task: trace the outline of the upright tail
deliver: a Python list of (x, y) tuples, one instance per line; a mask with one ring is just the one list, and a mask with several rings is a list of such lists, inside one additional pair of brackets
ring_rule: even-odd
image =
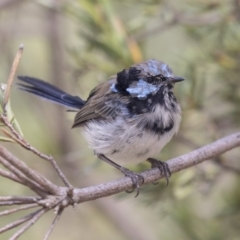
[(82, 107), (85, 103), (86, 102), (77, 96), (73, 96), (67, 93), (48, 83), (36, 78), (24, 76), (18, 76), (18, 79), (24, 83), (18, 83), (19, 89), (33, 94), (43, 98), (65, 106), (77, 109), (81, 109)]

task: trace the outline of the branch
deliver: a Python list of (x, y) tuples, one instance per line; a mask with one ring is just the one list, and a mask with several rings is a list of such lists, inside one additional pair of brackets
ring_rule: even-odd
[(57, 222), (60, 218), (63, 211), (63, 207), (62, 209), (58, 209), (60, 210), (58, 211), (56, 216), (53, 221), (51, 225), (44, 238), (44, 240), (47, 240), (49, 237), (55, 226)]
[[(174, 173), (196, 165), (204, 161), (211, 159), (239, 146), (240, 146), (240, 132), (236, 133), (220, 139), (203, 147), (181, 156), (167, 161), (171, 173)], [(78, 203), (93, 200), (122, 192), (131, 189), (132, 185), (131, 179), (125, 176), (124, 178), (114, 181), (103, 184), (98, 185), (80, 189), (74, 189), (73, 196), (74, 203)], [(161, 175), (158, 169), (151, 169), (141, 173), (145, 180), (143, 184), (152, 183), (164, 177), (165, 176)]]
[[(62, 195), (62, 201), (60, 201), (63, 207), (74, 204), (88, 201), (112, 195), (128, 190), (132, 189), (132, 182), (130, 178), (124, 176), (124, 178), (106, 183), (94, 186), (78, 189), (80, 188), (74, 188), (71, 194), (69, 194), (69, 188), (65, 187), (56, 187), (57, 195), (51, 195), (53, 201), (54, 197), (52, 196), (58, 197), (59, 200)], [(240, 146), (240, 132), (236, 133), (220, 139), (203, 147), (181, 156), (167, 161), (170, 171), (173, 173), (180, 171), (198, 164), (206, 160), (211, 159), (239, 146)], [(158, 169), (152, 169), (139, 173), (145, 178), (144, 184), (152, 183), (164, 177), (159, 171)], [(9, 153), (4, 155), (9, 157), (11, 153)], [(2, 152), (1, 150), (0, 155), (1, 157)], [(1, 145), (0, 149), (3, 148)], [(6, 152), (6, 148), (4, 151)]]
[(57, 186), (52, 183), (39, 173), (29, 168), (28, 167), (25, 163), (21, 161), (16, 157), (14, 156), (3, 147), (0, 144), (0, 163), (4, 165), (10, 171), (13, 173), (25, 183), (25, 185), (29, 187), (31, 186), (31, 189), (36, 189), (41, 190), (45, 189), (47, 193), (48, 192), (53, 193), (57, 193)]
[[(131, 178), (125, 177), (118, 180), (99, 185), (82, 188), (76, 188), (72, 189), (67, 187), (63, 187), (55, 186), (55, 193), (50, 194), (37, 197), (26, 196), (24, 197), (1, 197), (2, 203), (14, 205), (24, 204), (27, 206), (26, 209), (31, 207), (41, 206), (41, 209), (34, 212), (0, 229), (0, 233), (16, 227), (25, 222), (28, 222), (10, 239), (16, 239), (30, 227), (44, 214), (54, 208), (57, 215), (44, 238), (47, 239), (52, 231), (63, 210), (70, 205), (75, 205), (80, 203), (97, 199), (116, 194), (128, 190), (132, 189), (132, 183)], [(167, 161), (171, 172), (174, 173), (193, 166), (209, 159), (213, 158), (234, 148), (240, 146), (240, 132), (236, 133), (220, 139), (214, 142), (182, 156)], [(152, 183), (164, 177), (158, 169), (152, 169), (139, 173), (144, 177), (145, 181), (144, 184)], [(4, 157), (7, 162), (10, 159), (14, 158), (22, 164), (23, 163), (0, 145), (0, 159)], [(23, 210), (23, 205), (18, 208), (14, 208), (13, 212)], [(20, 174), (18, 178), (22, 179)], [(25, 168), (30, 169), (27, 165)], [(30, 205), (31, 202), (35, 205)]]
[[(240, 169), (235, 166), (231, 166), (231, 165), (225, 163), (225, 159), (221, 156), (216, 156), (213, 160), (218, 166), (225, 170), (230, 171), (238, 175), (240, 174)], [(186, 145), (193, 149), (195, 148), (199, 148), (200, 146), (197, 144), (189, 140), (189, 139), (182, 135), (178, 134), (176, 137), (176, 138), (178, 141), (178, 142)]]
[[(3, 115), (5, 114), (0, 115), (0, 116), (4, 124), (8, 127), (11, 132), (12, 133), (9, 133), (6, 131), (2, 129), (3, 132), (9, 137), (15, 141), (19, 144), (24, 148), (30, 151), (41, 158), (51, 163), (51, 164), (56, 171), (58, 175), (62, 180), (66, 187), (73, 188), (72, 186), (65, 176), (61, 170), (58, 166), (56, 162), (53, 157), (42, 153), (25, 141), (21, 134), (17, 132), (13, 126), (8, 120), (7, 116)], [(51, 189), (50, 189), (51, 191), (53, 190)], [(53, 186), (52, 187), (53, 189)]]
[(30, 221), (29, 221), (19, 230), (8, 240), (15, 240), (20, 236), (29, 228), (39, 219), (41, 219), (39, 218), (49, 210), (47, 209), (41, 209), (37, 211), (36, 210), (35, 214), (32, 214)]
[(40, 209), (36, 211), (27, 215), (22, 218), (11, 223), (4, 226), (5, 227), (0, 228), (0, 234), (9, 230), (17, 227), (23, 223), (29, 220), (37, 214), (43, 210), (41, 209)]
[(12, 66), (7, 83), (7, 87), (5, 92), (4, 101), (3, 100), (4, 107), (5, 107), (9, 100), (11, 87), (14, 79), (15, 74), (17, 69), (23, 52), (23, 49), (24, 47), (22, 43), (19, 47), (19, 49), (16, 55), (13, 63)]
[(32, 204), (27, 204), (24, 206), (8, 210), (7, 210), (0, 212), (0, 216), (9, 215), (16, 212), (28, 209), (37, 207), (39, 206), (38, 203), (34, 203)]

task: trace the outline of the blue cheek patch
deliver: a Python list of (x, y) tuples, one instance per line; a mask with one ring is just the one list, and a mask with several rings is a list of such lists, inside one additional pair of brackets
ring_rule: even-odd
[(146, 99), (149, 94), (155, 93), (159, 90), (160, 86), (156, 86), (152, 84), (146, 82), (142, 79), (138, 80), (140, 81), (135, 82), (128, 88), (125, 90), (131, 94), (131, 96), (136, 97), (142, 100)]
[(110, 88), (111, 91), (117, 93), (119, 91), (116, 89), (116, 85), (113, 83)]

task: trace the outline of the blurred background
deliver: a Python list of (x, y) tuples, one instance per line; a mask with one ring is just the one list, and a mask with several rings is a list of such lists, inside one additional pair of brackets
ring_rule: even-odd
[[(67, 91), (86, 99), (91, 89), (99, 83), (105, 81), (108, 77), (137, 62), (152, 58), (164, 61), (171, 66), (175, 74), (187, 80), (175, 86), (175, 93), (182, 107), (182, 122), (180, 132), (164, 149), (159, 156), (162, 161), (181, 155), (231, 133), (238, 131), (240, 123), (240, 1), (236, 0), (95, 0), (0, 0), (0, 81), (6, 83), (13, 59), (20, 44), (23, 43), (25, 47), (18, 71), (19, 75), (33, 76), (50, 82)], [(134, 199), (134, 194), (121, 194), (78, 205), (76, 211), (70, 207), (65, 210), (50, 239), (87, 240), (97, 239), (102, 240), (171, 240), (176, 239), (181, 240), (238, 240), (240, 235), (240, 179), (239, 148), (229, 153), (173, 175), (169, 186), (165, 189), (165, 182), (161, 181), (158, 185), (147, 185), (142, 187), (139, 197)], [(118, 171), (96, 159), (77, 129), (71, 130), (74, 113), (66, 113), (64, 108), (19, 91), (14, 87), (11, 98), (13, 110), (27, 141), (44, 153), (53, 155), (73, 185), (80, 188), (116, 179), (122, 176)], [(62, 184), (49, 164), (38, 158), (15, 144), (3, 143), (7, 148), (30, 166), (39, 171), (56, 183)], [(55, 214), (49, 212), (19, 239), (42, 239)], [(1, 178), (0, 187), (0, 195), (31, 195), (28, 189)], [(0, 227), (26, 214), (25, 212), (0, 218)], [(137, 166), (128, 166), (131, 170), (139, 171), (149, 168), (149, 164), (141, 164)], [(13, 234), (14, 230), (0, 235), (1, 240), (7, 239)]]

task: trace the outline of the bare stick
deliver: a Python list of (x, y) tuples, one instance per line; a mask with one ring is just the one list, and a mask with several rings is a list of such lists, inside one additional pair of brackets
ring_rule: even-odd
[(18, 205), (22, 205), (27, 204), (25, 202), (21, 201), (2, 201), (1, 203), (0, 201), (0, 206), (7, 206)]
[(39, 220), (39, 217), (40, 219), (42, 215), (46, 213), (49, 209), (41, 209), (38, 213), (34, 214), (34, 215), (28, 223), (24, 225), (21, 229), (14, 234), (9, 240), (15, 240), (31, 227), (31, 226)]
[(0, 228), (0, 234), (16, 227), (27, 221), (39, 213), (43, 210), (45, 209), (40, 209), (32, 213), (27, 215), (22, 218), (11, 223), (4, 226), (5, 227)]
[[(185, 169), (200, 163), (208, 159), (215, 158), (215, 157), (240, 145), (240, 132), (236, 133), (220, 139), (216, 141), (198, 149), (189, 153), (170, 160), (167, 162), (172, 173)], [(86, 188), (78, 189), (74, 189), (73, 192), (72, 203), (79, 203), (96, 199), (108, 196), (124, 191), (131, 189), (132, 185), (131, 178), (125, 177), (118, 180), (95, 186), (91, 186)], [(158, 169), (153, 169), (140, 173), (145, 179), (144, 184), (151, 183), (164, 177), (160, 173)], [(59, 187), (58, 197), (61, 196), (65, 196), (69, 188), (63, 187)]]
[(44, 240), (47, 240), (52, 232), (54, 228), (55, 227), (58, 220), (59, 220), (64, 209), (65, 208), (60, 208), (60, 209), (57, 214), (55, 218), (54, 219), (54, 220), (51, 225), (44, 238)]
[(65, 185), (67, 187), (71, 189), (73, 189), (73, 187), (66, 177), (58, 166), (56, 162), (52, 156), (49, 156), (49, 160), (51, 164), (56, 171), (58, 175)]
[[(7, 161), (10, 159), (1, 157), (1, 149), (0, 152), (0, 163), (10, 170), (10, 171), (18, 177), (22, 181), (23, 185), (27, 186), (35, 192), (37, 192), (41, 197), (41, 193), (40, 192), (44, 193), (44, 188), (41, 186), (36, 182), (26, 177), (21, 171), (16, 168), (15, 167), (11, 162), (12, 161)], [(21, 163), (21, 162), (19, 159), (18, 161)], [(0, 144), (0, 148), (2, 147)]]
[[(37, 183), (33, 182), (30, 180), (28, 181), (31, 181), (31, 184), (27, 185), (26, 182), (25, 182), (13, 173), (11, 172), (6, 171), (2, 169), (0, 169), (0, 176), (4, 177), (16, 182), (25, 186), (27, 186), (33, 191), (37, 194), (43, 197), (47, 196), (46, 195), (46, 193), (42, 187)], [(1, 162), (1, 157), (0, 159), (0, 164)]]
[(14, 174), (10, 172), (6, 171), (2, 169), (0, 169), (0, 176), (7, 178), (21, 184), (23, 184), (23, 181)]
[(13, 213), (15, 213), (19, 211), (25, 210), (36, 207), (39, 207), (38, 203), (33, 203), (31, 204), (27, 204), (27, 205), (12, 209), (7, 210), (0, 212), (0, 216), (9, 215)]
[[(240, 132), (232, 134), (191, 152), (186, 154), (167, 161), (171, 172), (174, 173), (193, 166), (202, 162), (206, 160), (214, 158), (236, 147), (240, 146)], [(131, 178), (125, 177), (118, 180), (85, 188), (79, 189), (74, 189), (73, 194), (73, 202), (78, 203), (93, 200), (104, 197), (108, 196), (128, 190), (132, 188), (132, 183)], [(144, 178), (144, 184), (151, 183), (164, 177), (158, 169), (152, 169), (140, 173)]]
[[(51, 163), (51, 164), (56, 171), (58, 175), (65, 185), (65, 186), (71, 188), (69, 189), (73, 189), (73, 187), (65, 176), (61, 170), (58, 166), (56, 162), (53, 157), (42, 153), (25, 141), (21, 135), (16, 131), (12, 125), (8, 120), (6, 116), (2, 115), (1, 116), (1, 117), (4, 123), (11, 131), (14, 136), (8, 135), (10, 137), (18, 143), (23, 147), (43, 159)], [(8, 134), (8, 133), (3, 130), (6, 133), (4, 134)]]
[(26, 196), (7, 196), (1, 197), (0, 195), (0, 202), (7, 201), (11, 201), (9, 200), (16, 201), (24, 201), (25, 203), (29, 203), (36, 202), (36, 201), (41, 199), (40, 197)]
[(26, 181), (28, 180), (27, 178), (23, 176), (23, 174), (27, 176), (30, 180), (31, 179), (41, 185), (42, 188), (47, 191), (53, 194), (57, 194), (58, 190), (58, 187), (51, 182), (42, 175), (34, 170), (29, 168), (25, 163), (21, 161), (16, 157), (14, 156), (9, 152), (2, 146), (0, 144), (0, 157), (1, 155), (3, 159), (0, 160), (3, 162), (4, 162), (4, 158), (5, 159), (7, 159), (9, 163), (11, 163), (10, 167), (9, 164), (5, 162), (6, 165), (10, 171), (16, 171), (14, 172), (17, 176), (21, 175)]
[(5, 107), (8, 101), (9, 100), (11, 87), (14, 79), (15, 74), (19, 64), (21, 56), (22, 56), (23, 51), (24, 47), (23, 44), (21, 44), (13, 62), (12, 66), (7, 83), (7, 87), (5, 93), (4, 101), (4, 105)]

